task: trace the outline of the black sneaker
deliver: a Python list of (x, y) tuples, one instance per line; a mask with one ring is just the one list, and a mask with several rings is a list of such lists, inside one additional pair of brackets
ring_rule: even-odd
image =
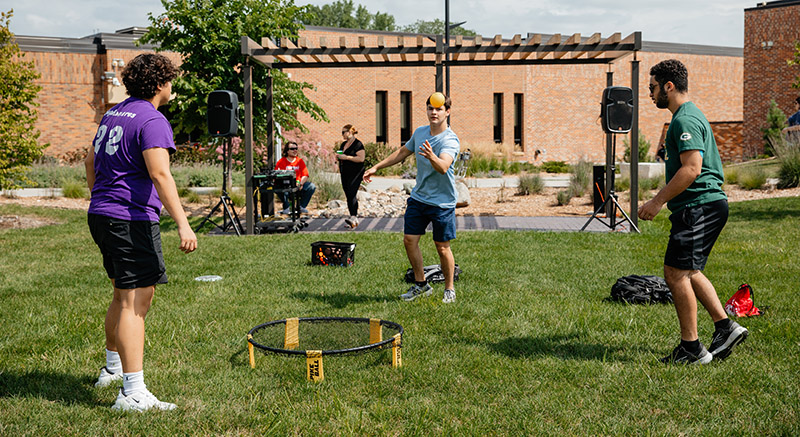
[(706, 364), (712, 361), (713, 357), (701, 344), (701, 350), (699, 354), (694, 354), (680, 345), (678, 345), (672, 352), (671, 354), (661, 359), (660, 362), (667, 364)]
[(731, 353), (733, 348), (742, 342), (747, 338), (749, 331), (732, 320), (728, 329), (717, 329), (713, 334), (709, 349), (714, 359), (722, 360), (728, 357)]

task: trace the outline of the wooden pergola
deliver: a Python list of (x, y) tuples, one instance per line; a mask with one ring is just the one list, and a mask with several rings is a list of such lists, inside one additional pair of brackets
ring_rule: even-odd
[[(578, 33), (565, 37), (560, 34), (547, 35), (529, 34), (524, 39), (518, 34), (505, 41), (499, 34), (492, 38), (454, 36), (448, 41), (441, 35), (380, 35), (376, 37), (359, 36), (356, 44), (344, 36), (337, 38), (320, 37), (315, 41), (303, 36), (294, 41), (284, 37), (277, 41), (263, 37), (260, 45), (245, 35), (241, 39), (241, 53), (245, 57), (242, 70), (244, 82), (246, 178), (246, 234), (254, 234), (255, 216), (253, 196), (253, 132), (252, 75), (253, 61), (267, 68), (291, 69), (296, 68), (334, 68), (411, 67), (429, 66), (435, 68), (435, 90), (443, 91), (443, 75), (445, 64), (453, 67), (464, 66), (506, 66), (515, 65), (610, 64), (632, 54), (631, 67), (631, 87), (633, 91), (633, 120), (631, 132), (631, 209), (634, 226), (638, 207), (638, 92), (639, 62), (635, 54), (642, 48), (641, 32), (635, 32), (622, 39), (620, 32), (603, 38), (599, 32), (585, 38)], [(610, 185), (609, 165), (613, 165), (612, 146), (612, 134), (607, 134), (606, 191)], [(266, 117), (269, 124), (274, 123), (272, 105), (272, 79), (268, 78), (265, 87), (268, 91), (268, 105)], [(267, 144), (269, 165), (274, 166), (274, 132), (268, 128)], [(607, 86), (613, 85), (613, 72), (607, 73)]]

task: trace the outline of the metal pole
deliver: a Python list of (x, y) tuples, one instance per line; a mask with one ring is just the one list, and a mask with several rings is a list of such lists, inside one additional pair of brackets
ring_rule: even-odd
[[(613, 133), (606, 133), (606, 184), (605, 195), (607, 200), (614, 190), (614, 172), (615, 170), (614, 165), (615, 159), (612, 142), (613, 140)], [(611, 201), (606, 204), (606, 215), (610, 220), (613, 214), (615, 216), (614, 205)], [(609, 87), (613, 86), (613, 71), (607, 71), (607, 81), (606, 86)], [(605, 101), (601, 103), (605, 106)]]
[(636, 52), (634, 52), (634, 59), (631, 63), (631, 86), (633, 93), (633, 113), (631, 133), (631, 168), (630, 172), (631, 182), (630, 209), (630, 217), (635, 227), (638, 227), (638, 149), (639, 134), (638, 130), (639, 120), (638, 112), (639, 102), (639, 61), (636, 57)]
[(450, 34), (449, 5), (449, 0), (445, 0), (445, 42), (444, 46), (445, 50), (445, 95), (450, 96), (450, 76), (449, 55), (448, 48), (449, 50)]
[(243, 70), (244, 93), (243, 97), (245, 110), (244, 131), (245, 129), (245, 169), (246, 173), (245, 178), (246, 194), (245, 192), (246, 202), (246, 228), (245, 235), (254, 235), (255, 213), (253, 195), (254, 190), (253, 185), (253, 115), (252, 92), (252, 67), (249, 61), (249, 57), (246, 55)]
[(436, 55), (435, 66), (436, 70), (435, 77), (435, 89), (438, 93), (443, 91), (443, 67), (442, 62), (444, 49), (443, 44), (443, 39), (442, 35), (436, 35)]

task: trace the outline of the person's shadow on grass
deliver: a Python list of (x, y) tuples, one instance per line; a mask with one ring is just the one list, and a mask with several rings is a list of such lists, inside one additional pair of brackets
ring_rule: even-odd
[(17, 373), (13, 371), (0, 371), (0, 398), (21, 397), (29, 398), (40, 397), (51, 401), (67, 403), (78, 403), (94, 407), (99, 405), (92, 385), (93, 381), (86, 377), (81, 378), (70, 374), (38, 371), (33, 371)]
[(323, 295), (322, 294), (305, 292), (296, 292), (291, 295), (295, 299), (306, 301), (312, 299), (335, 308), (340, 309), (344, 308), (350, 305), (374, 302), (383, 302), (387, 300), (386, 296), (372, 295), (361, 295), (344, 292), (340, 293), (331, 293)]
[(508, 337), (497, 342), (488, 344), (489, 350), (513, 358), (539, 358), (552, 357), (569, 360), (625, 361), (626, 348), (604, 344), (581, 342), (579, 333), (543, 336), (537, 337)]

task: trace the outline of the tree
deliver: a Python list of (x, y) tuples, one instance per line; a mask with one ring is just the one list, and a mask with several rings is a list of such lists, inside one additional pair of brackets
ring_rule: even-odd
[(356, 9), (352, 0), (338, 0), (333, 3), (320, 6), (310, 5), (307, 6), (309, 14), (303, 23), (307, 25), (343, 28), (373, 30), (392, 31), (396, 30), (395, 20), (393, 16), (387, 13), (383, 13), (379, 12), (372, 14), (363, 6), (359, 4)]
[(0, 189), (16, 188), (16, 181), (25, 179), (25, 170), (37, 159), (43, 155), (43, 151), (49, 144), (39, 145), (38, 140), (40, 133), (35, 127), (38, 117), (36, 98), (42, 87), (33, 82), (40, 77), (33, 63), (20, 60), (24, 57), (14, 39), (14, 34), (9, 30), (10, 20), (13, 15), (13, 9), (8, 12), (0, 12)]
[[(281, 37), (296, 38), (302, 26), (299, 22), (307, 17), (306, 8), (295, 6), (292, 0), (161, 0), (166, 12), (156, 17), (148, 15), (151, 26), (140, 41), (156, 44), (161, 51), (173, 51), (182, 54), (181, 75), (173, 81), (173, 90), (176, 96), (171, 103), (177, 133), (187, 133), (206, 130), (207, 96), (211, 91), (221, 89), (233, 91), (239, 96), (243, 96), (243, 79), (240, 73), (243, 60), (240, 44), (240, 36), (247, 36), (260, 43), (262, 37), (277, 38)], [(315, 89), (311, 83), (293, 81), (283, 72), (254, 65), (253, 71), (253, 111), (254, 141), (263, 142), (270, 127), (266, 122), (267, 90), (263, 87), (269, 74), (273, 77), (274, 120), (285, 130), (298, 129), (306, 133), (308, 129), (297, 120), (296, 113), (301, 112), (308, 114), (316, 121), (329, 121), (323, 109), (304, 95), (304, 89)]]
[[(791, 66), (800, 65), (800, 42), (796, 41), (794, 45), (794, 51), (792, 59), (787, 60), (787, 64)], [(796, 89), (800, 89), (800, 76), (797, 76), (791, 86)]]
[[(415, 23), (401, 27), (401, 31), (412, 33), (435, 34), (445, 35), (445, 24), (443, 20), (439, 19), (435, 19), (431, 21), (417, 20)], [(450, 35), (477, 36), (477, 32), (458, 26), (450, 29)]]

